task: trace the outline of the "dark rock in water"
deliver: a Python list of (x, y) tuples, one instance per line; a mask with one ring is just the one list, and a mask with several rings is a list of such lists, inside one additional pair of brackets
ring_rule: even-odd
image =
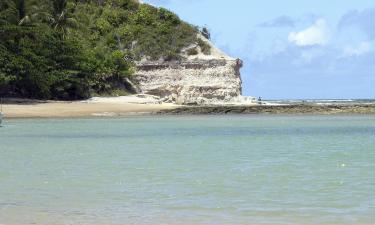
[(159, 114), (375, 114), (375, 104), (365, 104), (343, 105), (334, 105), (336, 104), (328, 105), (304, 104), (296, 104), (292, 105), (265, 105), (243, 106), (186, 106), (170, 110), (164, 110), (159, 112)]

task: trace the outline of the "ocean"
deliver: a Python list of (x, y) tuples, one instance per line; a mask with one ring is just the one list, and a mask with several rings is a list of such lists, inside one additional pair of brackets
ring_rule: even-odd
[(367, 105), (371, 105), (375, 104), (375, 99), (285, 99), (281, 100), (265, 100), (262, 102), (273, 104), (306, 104), (329, 105), (333, 104), (340, 105), (351, 105), (356, 104)]
[(121, 225), (263, 225), (375, 225), (375, 116), (367, 115), (315, 116), (238, 115), (234, 116), (137, 116), (118, 118), (58, 119), (27, 119), (5, 120), (0, 130), (0, 225)]

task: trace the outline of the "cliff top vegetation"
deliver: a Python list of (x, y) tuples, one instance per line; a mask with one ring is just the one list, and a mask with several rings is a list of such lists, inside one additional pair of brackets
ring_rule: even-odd
[(158, 8), (145, 4), (141, 4), (135, 0), (0, 0), (0, 96), (12, 96), (45, 99), (81, 99), (96, 95), (125, 94), (132, 91), (130, 82), (134, 69), (133, 61), (139, 60), (145, 57), (154, 60), (158, 59), (171, 60), (179, 59), (181, 50), (193, 43), (198, 43), (197, 36), (198, 29), (182, 20), (175, 14), (163, 8)]

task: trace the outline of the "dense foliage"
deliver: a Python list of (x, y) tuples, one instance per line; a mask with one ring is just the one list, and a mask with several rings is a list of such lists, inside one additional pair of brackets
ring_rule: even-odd
[(143, 58), (171, 60), (179, 58), (181, 49), (193, 43), (197, 43), (196, 28), (182, 21), (173, 13), (163, 8), (158, 8), (145, 4), (140, 4), (134, 0), (0, 0), (0, 95), (46, 99), (77, 99), (86, 98), (92, 95), (105, 95), (132, 91), (129, 81), (133, 72), (133, 61)]

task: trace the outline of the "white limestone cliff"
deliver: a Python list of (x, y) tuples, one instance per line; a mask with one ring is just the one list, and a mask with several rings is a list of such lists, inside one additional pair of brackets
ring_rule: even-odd
[[(137, 70), (134, 77), (140, 93), (159, 96), (161, 101), (186, 105), (221, 104), (252, 103), (253, 99), (242, 96), (242, 83), (240, 75), (240, 69), (242, 66), (242, 60), (232, 58), (223, 53), (218, 49), (209, 41), (199, 34), (198, 38), (210, 45), (211, 49), (208, 55), (203, 54), (199, 46), (195, 45), (190, 46), (182, 51), (184, 60), (168, 62), (162, 61), (152, 61), (144, 60), (137, 63)], [(196, 49), (198, 54), (190, 56), (186, 53), (192, 48)]]

